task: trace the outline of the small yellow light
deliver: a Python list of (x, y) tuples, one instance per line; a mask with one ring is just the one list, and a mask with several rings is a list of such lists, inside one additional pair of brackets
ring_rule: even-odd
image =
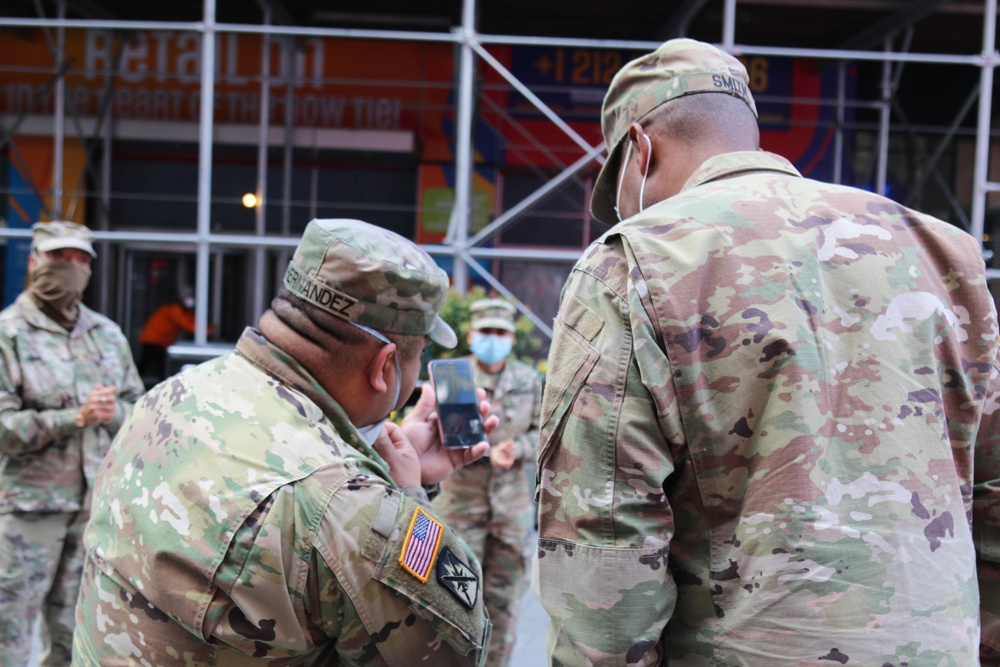
[(257, 204), (257, 196), (253, 193), (247, 193), (243, 195), (242, 200), (243, 205), (247, 208), (254, 208)]

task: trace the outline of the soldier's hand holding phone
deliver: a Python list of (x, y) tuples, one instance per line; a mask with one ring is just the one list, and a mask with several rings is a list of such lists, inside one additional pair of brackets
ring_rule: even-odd
[(435, 393), (437, 407), (439, 434), (446, 448), (467, 448), (483, 441), (485, 437), (483, 418), (479, 411), (479, 402), (472, 364), (468, 359), (435, 359), (428, 364), (428, 370)]
[(487, 453), (490, 448), (485, 438), (499, 426), (499, 417), (490, 414), (490, 403), (484, 400), (485, 392), (478, 388), (479, 412), (483, 419), (483, 432), (482, 441), (468, 448), (449, 449), (444, 446), (439, 435), (437, 409), (433, 387), (429, 382), (422, 386), (420, 398), (415, 406), (404, 419), (401, 425), (402, 430), (417, 452), (421, 462), (421, 483), (425, 485), (435, 484), (447, 478), (456, 470), (478, 459)]

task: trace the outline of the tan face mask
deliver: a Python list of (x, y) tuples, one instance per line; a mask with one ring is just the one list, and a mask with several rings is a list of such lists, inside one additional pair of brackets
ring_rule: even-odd
[(26, 291), (42, 311), (65, 329), (71, 330), (75, 324), (79, 314), (79, 303), (91, 277), (91, 270), (89, 266), (75, 262), (50, 261), (39, 264), (29, 271), (29, 284)]

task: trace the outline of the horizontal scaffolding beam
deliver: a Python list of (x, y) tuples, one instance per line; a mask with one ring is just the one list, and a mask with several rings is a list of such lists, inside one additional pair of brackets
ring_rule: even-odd
[[(300, 237), (264, 236), (233, 234), (210, 234), (203, 236), (195, 232), (126, 232), (94, 231), (95, 240), (124, 243), (153, 243), (175, 246), (195, 246), (201, 240), (207, 241), (209, 245), (225, 247), (270, 248), (296, 248), (300, 241)], [(574, 262), (582, 256), (583, 248), (577, 250), (505, 247), (501, 248), (470, 248), (466, 250), (470, 256), (485, 259), (516, 259), (549, 260), (559, 263)], [(453, 245), (420, 245), (429, 254), (435, 256), (457, 256), (460, 251)], [(33, 235), (31, 229), (0, 228), (0, 239), (30, 239)]]
[[(747, 44), (734, 44), (730, 51), (735, 55), (756, 55), (794, 57), (810, 57), (820, 59), (907, 62), (984, 66), (1000, 66), (1000, 55), (979, 53), (966, 55), (885, 51), (864, 51), (760, 46)], [(434, 32), (391, 30), (381, 30), (219, 23), (214, 26), (215, 33), (233, 33), (287, 35), (293, 36), (461, 43), (464, 36), (458, 32)], [(83, 29), (204, 31), (203, 22), (170, 22), (76, 19), (44, 19), (0, 17), (0, 27), (59, 27)], [(614, 40), (533, 36), (477, 34), (474, 40), (480, 44), (553, 46), (641, 50), (652, 50), (661, 45), (660, 41), (632, 40)]]
[[(413, 132), (408, 130), (381, 130), (309, 127), (297, 127), (292, 132), (292, 145), (301, 148), (389, 153), (413, 153), (416, 149), (416, 139)], [(200, 138), (198, 122), (122, 119), (112, 124), (112, 137), (117, 140), (138, 140), (151, 142), (196, 143)], [(212, 142), (222, 145), (236, 145), (257, 146), (260, 142), (259, 129), (252, 124), (214, 123)], [(23, 135), (52, 136), (56, 126), (55, 117), (44, 115), (26, 116), (19, 124), (18, 133)], [(271, 146), (284, 146), (286, 142), (284, 127), (270, 126), (267, 135), (267, 144)], [(92, 117), (82, 117), (78, 126), (86, 136), (95, 134), (100, 120)], [(11, 115), (0, 115), (0, 125), (11, 121)]]
[[(462, 39), (460, 35), (449, 32), (436, 32), (309, 27), (282, 25), (263, 25), (218, 23), (213, 26), (215, 33), (270, 34), (303, 37), (317, 37), (440, 42), (458, 43)], [(81, 29), (121, 30), (180, 31), (205, 32), (204, 22), (169, 22), (81, 19), (39, 19), (0, 17), (0, 27), (57, 27)]]

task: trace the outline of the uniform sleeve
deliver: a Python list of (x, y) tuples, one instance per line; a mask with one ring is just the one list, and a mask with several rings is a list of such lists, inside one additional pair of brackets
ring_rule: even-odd
[(405, 666), (422, 664), (448, 667), (483, 665), (491, 628), (483, 605), (481, 568), (459, 537), (411, 498), (390, 487), (349, 484), (334, 495), (316, 538), (314, 563), (307, 587), (306, 612), (322, 633), (335, 643), (339, 664)]
[(977, 553), (979, 574), (982, 659), (984, 665), (1000, 665), (1000, 359), (993, 369), (984, 403), (983, 418), (979, 428), (975, 451), (973, 505), (973, 530)]
[(78, 431), (79, 427), (75, 425), (76, 408), (50, 409), (35, 410), (24, 405), (21, 391), (22, 383), (23, 361), (9, 338), (5, 336), (0, 339), (0, 452), (12, 455), (19, 455), (37, 451)]
[(654, 386), (672, 376), (638, 299), (636, 286), (629, 283), (627, 257), (619, 241), (605, 246), (593, 246), (569, 279), (563, 293), (548, 363), (549, 373), (543, 399), (538, 485), (539, 513), (539, 550), (533, 581), (538, 598), (552, 619), (547, 640), (550, 664), (578, 667), (589, 665), (658, 664), (662, 656), (661, 637), (676, 604), (676, 587), (667, 566), (674, 521), (663, 487), (674, 468), (665, 433), (669, 428), (670, 386)]
[(116, 344), (123, 374), (121, 379), (121, 383), (118, 387), (118, 404), (115, 417), (104, 426), (113, 438), (133, 411), (136, 401), (144, 394), (145, 389), (134, 361), (128, 344), (123, 334), (119, 333), (118, 340)]
[(532, 370), (531, 376), (531, 390), (533, 397), (531, 405), (531, 420), (529, 430), (517, 437), (516, 442), (517, 447), (516, 460), (524, 460), (535, 459), (537, 455), (540, 430), (540, 420), (542, 396), (542, 388), (541, 377)]
[(413, 500), (417, 504), (427, 510), (430, 510), (432, 506), (428, 489), (422, 486), (402, 486), (400, 489), (402, 493)]

